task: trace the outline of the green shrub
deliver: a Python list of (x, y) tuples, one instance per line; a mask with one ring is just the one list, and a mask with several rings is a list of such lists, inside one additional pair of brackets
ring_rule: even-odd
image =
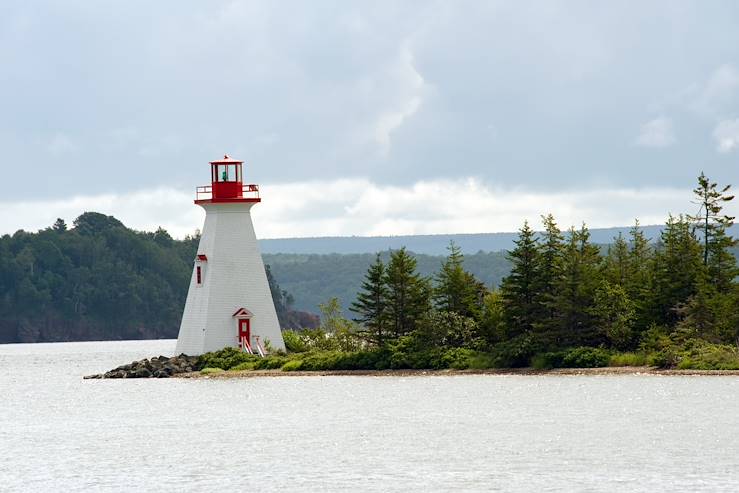
[(483, 352), (479, 352), (472, 355), (469, 359), (469, 369), (488, 369), (496, 367), (496, 360), (493, 354)]
[(293, 360), (286, 362), (281, 368), (282, 371), (288, 372), (293, 371), (297, 371), (302, 369), (302, 361), (300, 360)]
[(713, 344), (697, 340), (695, 340), (690, 343), (685, 345), (691, 346), (677, 356), (677, 368), (682, 369), (717, 370), (734, 370), (739, 369), (739, 352), (736, 347), (727, 345)]
[(560, 351), (558, 352), (550, 352), (540, 353), (533, 356), (530, 363), (533, 368), (538, 369), (543, 369), (560, 368), (565, 367), (564, 359), (567, 353), (566, 351)]
[(257, 359), (254, 363), (254, 370), (260, 370), (279, 369), (292, 358), (285, 356), (273, 355), (269, 355), (268, 357), (262, 358)]
[(229, 369), (229, 371), (237, 371), (254, 370), (255, 368), (255, 362), (251, 361), (247, 362), (244, 362), (237, 365)]
[(200, 356), (196, 367), (201, 368), (211, 367), (227, 370), (236, 366), (242, 363), (256, 361), (259, 357), (251, 354), (245, 353), (234, 347), (227, 347), (218, 351), (206, 353)]
[(613, 367), (636, 366), (643, 366), (647, 365), (647, 354), (641, 353), (625, 352), (627, 353), (618, 353), (614, 354), (610, 357), (609, 366)]
[(684, 356), (686, 357), (681, 358), (677, 365), (678, 370), (679, 369), (696, 369), (697, 364), (688, 356)]
[(672, 368), (676, 366), (679, 361), (679, 357), (673, 350), (669, 349), (658, 351), (649, 354), (647, 361), (648, 365), (663, 369), (668, 368)]
[(562, 361), (563, 367), (570, 368), (587, 368), (604, 367), (608, 366), (610, 359), (610, 353), (606, 350), (600, 348), (586, 347), (577, 347), (566, 352)]
[(207, 367), (200, 370), (200, 374), (207, 375), (221, 373), (225, 371), (221, 368)]
[(453, 348), (446, 350), (441, 357), (442, 368), (459, 369), (467, 369), (471, 367), (473, 358), (477, 355), (476, 351), (465, 348)]
[(647, 353), (661, 351), (671, 346), (673, 343), (669, 336), (666, 328), (658, 325), (651, 325), (649, 329), (642, 334), (640, 344), (639, 346), (640, 350)]
[(530, 335), (523, 335), (498, 344), (494, 346), (492, 353), (494, 355), (496, 367), (506, 368), (525, 367), (529, 365), (531, 357), (535, 355), (541, 347), (536, 339)]
[(305, 339), (301, 336), (299, 332), (291, 330), (287, 330), (282, 332), (283, 339), (287, 350), (290, 352), (297, 353), (305, 352), (309, 349)]

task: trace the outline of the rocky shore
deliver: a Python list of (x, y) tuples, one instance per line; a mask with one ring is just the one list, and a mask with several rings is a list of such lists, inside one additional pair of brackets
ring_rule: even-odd
[(84, 379), (138, 378), (168, 378), (176, 375), (197, 372), (199, 369), (197, 365), (198, 357), (181, 354), (182, 355), (172, 357), (160, 356), (142, 360), (123, 365), (104, 373), (85, 376)]

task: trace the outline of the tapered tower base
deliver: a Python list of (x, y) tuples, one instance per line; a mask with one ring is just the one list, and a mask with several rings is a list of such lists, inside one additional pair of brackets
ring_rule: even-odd
[(240, 347), (245, 337), (252, 348), (267, 342), (275, 349), (284, 349), (284, 344), (269, 286), (250, 215), (250, 209), (259, 199), (253, 201), (243, 200), (233, 201), (201, 200), (196, 202), (206, 210), (206, 217), (192, 275), (176, 347), (176, 354), (197, 355), (231, 346)]

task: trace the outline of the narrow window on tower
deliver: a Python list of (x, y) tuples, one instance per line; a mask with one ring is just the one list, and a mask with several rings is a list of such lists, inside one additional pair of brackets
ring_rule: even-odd
[(202, 283), (202, 269), (200, 265), (196, 266), (196, 281), (197, 285), (201, 285)]

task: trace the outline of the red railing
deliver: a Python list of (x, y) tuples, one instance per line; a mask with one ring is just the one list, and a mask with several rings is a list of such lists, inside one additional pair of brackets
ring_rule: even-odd
[[(259, 199), (259, 189), (257, 184), (244, 184), (242, 187), (242, 197), (220, 197), (223, 198), (230, 198)], [(213, 188), (211, 184), (206, 186), (202, 186), (196, 187), (196, 200), (209, 200), (213, 199)]]

